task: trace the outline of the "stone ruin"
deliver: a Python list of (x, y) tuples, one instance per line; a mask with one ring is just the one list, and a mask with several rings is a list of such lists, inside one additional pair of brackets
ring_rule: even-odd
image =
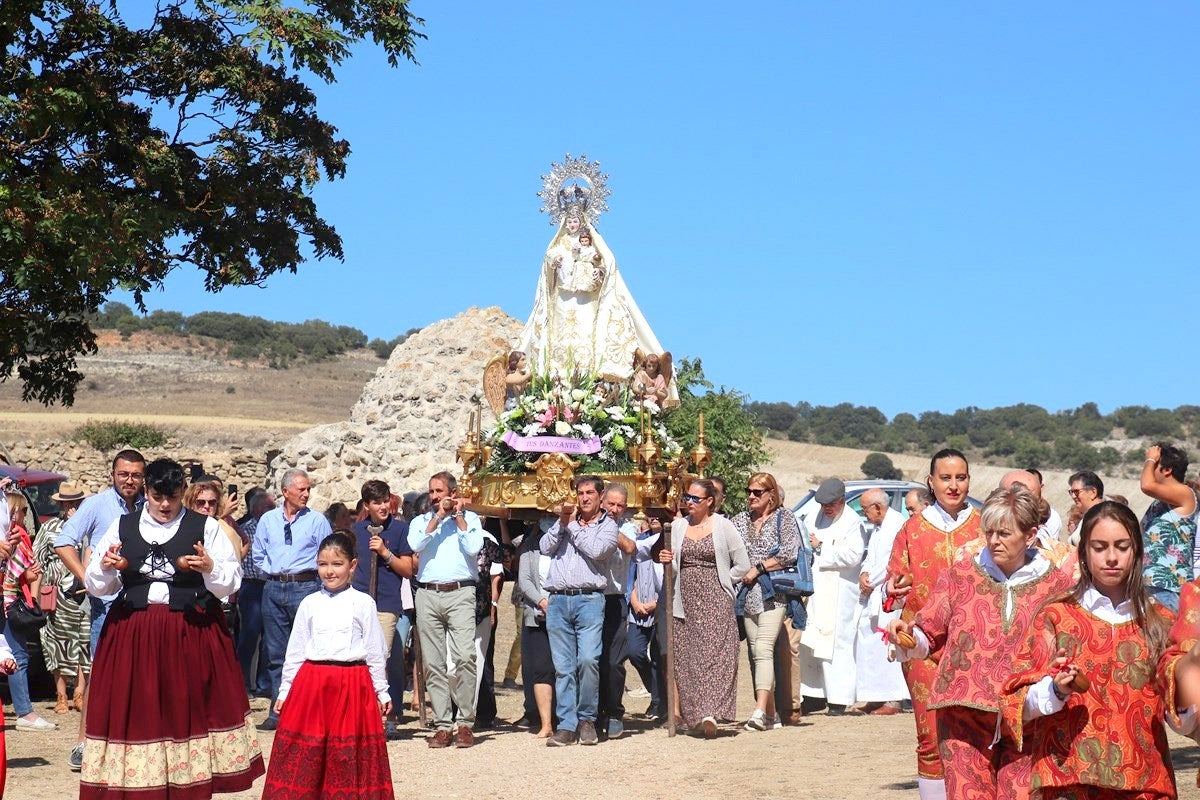
[(489, 358), (507, 353), (523, 325), (497, 307), (471, 308), (452, 318), (429, 325), (400, 344), (365, 387), (347, 421), (316, 426), (288, 440), (270, 463), (270, 483), (277, 488), (283, 472), (296, 466), (308, 471), (312, 485), (310, 506), (319, 512), (336, 500), (354, 506), (363, 481), (374, 478), (385, 480), (396, 494), (425, 489), (429, 476), (441, 470), (462, 472), (454, 453), (465, 437), (473, 397), (482, 399), (484, 429), (495, 419), (482, 394), (482, 372)]

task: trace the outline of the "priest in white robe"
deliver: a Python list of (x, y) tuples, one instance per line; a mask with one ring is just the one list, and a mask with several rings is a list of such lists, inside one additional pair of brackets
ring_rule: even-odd
[(841, 715), (854, 702), (856, 687), (854, 650), (859, 612), (859, 578), (865, 550), (865, 534), (862, 519), (852, 510), (846, 507), (844, 482), (836, 478), (828, 478), (819, 485), (815, 497), (820, 509), (805, 520), (814, 554), (814, 593), (808, 603), (808, 623), (800, 643), (801, 691), (805, 697), (825, 698), (830, 715)]
[(859, 576), (859, 620), (855, 653), (856, 675), (856, 702), (868, 704), (864, 711), (876, 715), (899, 714), (901, 701), (910, 697), (899, 662), (888, 662), (887, 646), (880, 632), (891, 619), (900, 617), (901, 608), (886, 612), (882, 610), (888, 562), (894, 541), (905, 520), (902, 514), (890, 507), (888, 494), (880, 489), (871, 489), (863, 494), (861, 500), (862, 514), (874, 529), (869, 538), (866, 557)]

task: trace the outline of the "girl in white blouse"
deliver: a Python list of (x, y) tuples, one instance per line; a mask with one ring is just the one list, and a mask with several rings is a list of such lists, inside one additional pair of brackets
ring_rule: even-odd
[(391, 708), (385, 670), (386, 652), (373, 598), (350, 585), (356, 566), (354, 536), (348, 532), (334, 532), (320, 543), (316, 567), (323, 588), (301, 601), (290, 636), (276, 708), (280, 716), (263, 795), (264, 800), (350, 796), (372, 800), (394, 798), (382, 721)]

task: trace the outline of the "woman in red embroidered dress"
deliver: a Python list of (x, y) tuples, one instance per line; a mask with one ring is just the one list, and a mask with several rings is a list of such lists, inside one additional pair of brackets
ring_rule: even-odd
[[(927, 484), (936, 502), (907, 521), (896, 537), (889, 562), (887, 592), (893, 598), (903, 598), (902, 620), (909, 623), (926, 604), (939, 577), (955, 560), (958, 549), (980, 536), (979, 515), (967, 502), (970, 483), (969, 466), (964, 455), (955, 449), (944, 449), (933, 455)], [(912, 700), (917, 731), (918, 784), (921, 800), (934, 800), (945, 797), (942, 763), (938, 753), (936, 734), (936, 714), (928, 705), (932, 686), (937, 676), (937, 663), (941, 653), (934, 653), (932, 657), (904, 662), (903, 667)], [(911, 585), (901, 588), (894, 585), (901, 576), (911, 580)]]
[[(1031, 798), (1045, 800), (1109, 798), (1125, 800), (1158, 800), (1177, 797), (1164, 723), (1165, 707), (1154, 669), (1168, 642), (1170, 613), (1149, 601), (1142, 579), (1143, 540), (1138, 520), (1126, 506), (1107, 500), (1087, 510), (1080, 524), (1080, 579), (1069, 595), (1046, 604), (1034, 619), (1029, 639), (1017, 659), (1018, 669), (1007, 684), (1006, 716), (1012, 725), (1019, 746), (1032, 752)], [(1084, 676), (1088, 685), (1080, 686), (1077, 676)]]
[(898, 631), (913, 635), (917, 644), (911, 649), (895, 646), (900, 659), (924, 658), (931, 652), (941, 651), (937, 680), (932, 687), (928, 707), (937, 710), (937, 739), (944, 768), (946, 795), (955, 798), (1024, 798), (1029, 782), (1029, 758), (1016, 750), (1011, 732), (1001, 727), (1002, 687), (1011, 674), (1013, 652), (1027, 639), (1029, 622), (1047, 598), (1063, 593), (1070, 585), (1070, 578), (1034, 548), (1045, 503), (1022, 486), (995, 490), (988, 498), (980, 517), (986, 547), (975, 556), (961, 559), (942, 573), (926, 605), (911, 623), (896, 619), (888, 626), (892, 639)]

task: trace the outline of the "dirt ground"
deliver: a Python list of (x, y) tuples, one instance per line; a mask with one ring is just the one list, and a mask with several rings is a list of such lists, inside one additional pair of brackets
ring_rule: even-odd
[[(832, 717), (819, 713), (805, 717), (801, 725), (760, 733), (729, 727), (713, 742), (682, 735), (668, 737), (665, 731), (632, 720), (623, 738), (593, 747), (549, 748), (529, 734), (506, 726), (478, 735), (476, 747), (466, 750), (428, 750), (424, 734), (410, 714), (403, 728), (404, 738), (387, 746), (397, 796), (455, 798), (553, 797), (566, 799), (616, 795), (636, 798), (803, 797), (813, 800), (856, 798), (917, 798), (915, 767), (915, 734), (912, 714), (883, 717)], [(66, 760), (75, 739), (79, 715), (54, 716), (51, 703), (36, 702), (39, 712), (60, 724), (60, 730), (44, 733), (16, 731), (7, 707), (8, 798), (65, 798), (76, 796), (79, 775), (68, 770)], [(1189, 740), (1170, 734), (1181, 799), (1200, 800), (1196, 779), (1200, 750)], [(496, 689), (501, 720), (514, 720), (521, 715), (522, 691)], [(502, 678), (513, 630), (511, 613), (502, 616), (496, 651), (497, 675)], [(748, 669), (744, 654), (739, 667), (739, 719), (746, 719), (752, 708)], [(625, 705), (629, 714), (645, 710), (649, 700), (626, 696)], [(262, 794), (262, 778), (252, 790), (224, 797), (257, 798)], [(254, 700), (255, 721), (265, 718), (266, 700)], [(268, 757), (274, 734), (259, 733), (264, 752)], [(640, 687), (636, 674), (630, 669), (626, 688)]]

